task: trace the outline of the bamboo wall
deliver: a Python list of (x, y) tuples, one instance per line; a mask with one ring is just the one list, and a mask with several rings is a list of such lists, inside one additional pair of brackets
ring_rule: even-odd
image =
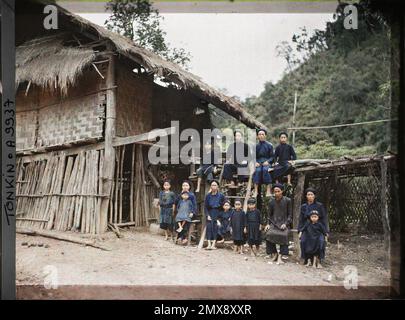
[(30, 150), (42, 147), (50, 147), (70, 143), (84, 142), (96, 139), (101, 139), (103, 136), (103, 132), (105, 105), (105, 92), (99, 90), (104, 87), (102, 78), (93, 70), (89, 69), (78, 81), (77, 85), (69, 89), (66, 97), (60, 95), (59, 88), (52, 92), (35, 86), (25, 87), (21, 85), (17, 93), (16, 99), (17, 103), (16, 122), (16, 143), (17, 151), (24, 150)]
[(147, 225), (149, 219), (157, 219), (157, 212), (152, 208), (153, 199), (158, 193), (157, 188), (147, 183), (146, 171), (144, 159), (146, 150), (139, 146), (127, 146), (117, 148), (116, 167), (116, 172), (111, 195), (101, 195), (101, 174), (103, 169), (104, 155), (104, 150), (88, 150), (84, 149), (77, 154), (69, 155), (64, 152), (58, 152), (50, 153), (39, 160), (26, 162), (27, 158), (19, 158), (17, 165), (17, 226), (66, 231), (70, 230), (94, 234), (100, 233), (100, 205), (102, 197), (111, 196), (108, 218), (109, 223), (134, 222), (137, 227)]
[(116, 136), (122, 137), (135, 135), (147, 132), (152, 130), (152, 106), (153, 80), (144, 75), (139, 75), (132, 72), (131, 68), (118, 60), (116, 67), (116, 81), (118, 88), (117, 92), (116, 119)]
[(158, 213), (153, 206), (153, 199), (158, 197), (158, 188), (151, 183), (147, 173), (146, 162), (147, 151), (145, 146), (138, 145), (127, 145), (116, 148), (116, 155), (115, 178), (113, 182), (113, 186), (111, 191), (110, 206), (108, 221), (112, 224), (134, 222), (134, 226), (143, 226), (147, 225), (153, 220), (158, 218)]

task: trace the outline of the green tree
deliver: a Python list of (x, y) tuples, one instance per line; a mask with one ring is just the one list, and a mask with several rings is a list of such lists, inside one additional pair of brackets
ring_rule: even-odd
[[(291, 126), (295, 91), (298, 91), (298, 105), (296, 119), (296, 126), (308, 126), (331, 125), (385, 119), (390, 117), (390, 50), (389, 31), (384, 20), (375, 13), (370, 13), (362, 1), (358, 6), (359, 21), (357, 30), (346, 30), (343, 26), (344, 15), (342, 7), (338, 8), (335, 21), (328, 22), (325, 30), (318, 30), (310, 36), (304, 28), (292, 38), (292, 44), (281, 44), (282, 50), (277, 51), (286, 58), (287, 67), (282, 79), (276, 83), (266, 83), (264, 91), (257, 97), (251, 97), (245, 100), (247, 110), (272, 129), (271, 135), (276, 136), (281, 131)], [(320, 130), (296, 131), (296, 145), (307, 155), (337, 155), (343, 152), (357, 154), (356, 150), (369, 153), (382, 153), (387, 151), (390, 144), (389, 123), (385, 122), (379, 124)], [(317, 147), (310, 148), (313, 144)]]
[(150, 0), (111, 0), (106, 5), (106, 9), (113, 13), (105, 22), (106, 27), (111, 30), (121, 34), (135, 42), (140, 46), (150, 50), (168, 60), (181, 65), (186, 68), (192, 56), (182, 48), (175, 48), (170, 46), (165, 39), (166, 33), (161, 27), (160, 23), (163, 18), (156, 9), (153, 8)]

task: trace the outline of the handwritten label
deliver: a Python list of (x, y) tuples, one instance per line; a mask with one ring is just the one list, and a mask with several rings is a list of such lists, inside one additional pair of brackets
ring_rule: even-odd
[(10, 225), (10, 217), (15, 217), (15, 196), (16, 178), (15, 155), (15, 102), (8, 99), (3, 104), (3, 164), (2, 180), (3, 188), (3, 214), (5, 214), (7, 219), (7, 225)]

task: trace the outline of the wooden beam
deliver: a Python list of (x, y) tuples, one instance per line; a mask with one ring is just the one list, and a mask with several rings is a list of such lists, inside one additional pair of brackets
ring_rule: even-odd
[(160, 189), (161, 187), (159, 182), (150, 169), (147, 169), (146, 171), (150, 178), (152, 182), (155, 186), (156, 188)]
[(93, 241), (85, 239), (82, 239), (78, 237), (70, 236), (69, 234), (65, 234), (55, 233), (51, 231), (43, 230), (37, 230), (21, 228), (17, 228), (16, 232), (22, 234), (24, 234), (32, 236), (40, 236), (59, 240), (66, 241), (78, 244), (89, 246), (103, 250), (107, 251), (111, 251), (112, 250), (108, 248), (97, 244)]
[(114, 137), (114, 138), (112, 143), (114, 147), (143, 142), (155, 140), (158, 137), (167, 136), (176, 133), (176, 128), (174, 127), (167, 127), (169, 128), (162, 129), (158, 129), (137, 135), (125, 137)]
[[(300, 214), (302, 196), (304, 192), (305, 182), (305, 174), (301, 173), (298, 176), (298, 181), (296, 186), (294, 190), (293, 209), (293, 228), (298, 230), (298, 226)], [(300, 241), (298, 237), (298, 233), (294, 233), (293, 236), (295, 252), (298, 257), (302, 256), (301, 255)]]
[[(381, 172), (381, 188), (380, 192), (381, 196), (380, 202), (381, 200), (381, 216), (384, 234), (384, 244), (385, 250), (389, 250), (390, 244), (390, 237), (391, 231), (390, 233), (389, 214), (387, 196), (387, 164), (385, 160), (381, 160), (380, 168)], [(388, 256), (390, 256), (389, 253), (388, 251)]]
[[(116, 89), (107, 90), (106, 113), (105, 127), (104, 156), (104, 161), (102, 181), (102, 194), (111, 194), (112, 181), (114, 177), (115, 161), (115, 149), (113, 145), (113, 140), (115, 136), (116, 122)], [(106, 232), (108, 227), (107, 223), (109, 206), (109, 198), (103, 198), (101, 202), (99, 210), (100, 218), (100, 227), (99, 229), (101, 233)], [(116, 58), (114, 55), (110, 55), (106, 78), (106, 87), (113, 87), (116, 85), (115, 72), (115, 63)]]

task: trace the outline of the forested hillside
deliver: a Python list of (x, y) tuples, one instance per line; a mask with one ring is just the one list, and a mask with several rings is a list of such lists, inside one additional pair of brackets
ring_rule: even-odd
[[(380, 17), (368, 13), (359, 6), (359, 21), (357, 30), (348, 30), (343, 27), (343, 13), (338, 11), (336, 20), (328, 25), (326, 31), (318, 31), (309, 37), (304, 29), (293, 37), (293, 46), (284, 43), (279, 46), (279, 52), (287, 61), (289, 66), (281, 80), (276, 83), (266, 83), (264, 91), (257, 97), (250, 97), (244, 103), (250, 113), (272, 129), (271, 136), (275, 137), (279, 131), (292, 126), (294, 94), (297, 90), (298, 98), (296, 117), (296, 126), (323, 126), (383, 119), (390, 118), (390, 53), (389, 30)], [(389, 121), (376, 124), (319, 130), (297, 131), (296, 136), (296, 146), (302, 157), (337, 157), (344, 154), (355, 155), (386, 152), (389, 147)]]

